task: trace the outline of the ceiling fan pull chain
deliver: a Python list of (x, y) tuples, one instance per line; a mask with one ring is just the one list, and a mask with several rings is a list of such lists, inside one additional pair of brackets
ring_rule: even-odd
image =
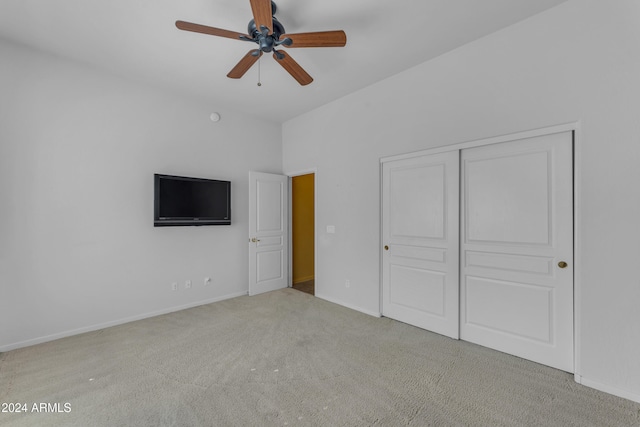
[(261, 79), (261, 55), (260, 58), (258, 60), (258, 81), (257, 85), (258, 87), (262, 86)]

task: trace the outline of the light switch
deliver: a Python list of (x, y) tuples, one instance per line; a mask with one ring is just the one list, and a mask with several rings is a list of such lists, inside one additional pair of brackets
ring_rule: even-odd
[(329, 234), (335, 234), (335, 226), (333, 225), (327, 225), (326, 228), (326, 232)]

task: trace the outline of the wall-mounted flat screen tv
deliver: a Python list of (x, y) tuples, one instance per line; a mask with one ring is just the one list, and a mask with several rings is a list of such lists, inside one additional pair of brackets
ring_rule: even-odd
[(188, 226), (211, 225), (231, 225), (231, 185), (228, 181), (158, 174), (154, 174), (154, 226)]

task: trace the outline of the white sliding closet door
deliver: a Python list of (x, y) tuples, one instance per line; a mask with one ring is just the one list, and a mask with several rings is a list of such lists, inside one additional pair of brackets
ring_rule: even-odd
[(567, 371), (573, 372), (573, 222), (572, 133), (567, 132), (462, 150), (461, 215), (461, 311), (460, 333), (462, 339)]
[(383, 163), (383, 210), (382, 214), (383, 230), (382, 270), (383, 282), (382, 311), (385, 316), (454, 338), (459, 338), (459, 271), (458, 266), (459, 244), (459, 151), (450, 152)]

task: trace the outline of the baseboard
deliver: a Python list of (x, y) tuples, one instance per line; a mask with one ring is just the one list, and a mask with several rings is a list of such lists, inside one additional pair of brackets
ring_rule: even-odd
[(315, 279), (315, 276), (313, 275), (305, 277), (301, 278), (298, 278), (293, 280), (293, 284), (297, 284), (307, 282)]
[(241, 296), (247, 295), (246, 291), (196, 302), (152, 312), (112, 321), (58, 333), (32, 339), (0, 346), (0, 353), (51, 341), (71, 336), (94, 331), (135, 321), (153, 317), (217, 302)]
[(337, 304), (356, 311), (378, 318), (382, 317), (381, 313), (372, 311), (356, 306), (325, 296), (321, 294), (316, 293), (315, 296), (316, 297), (332, 303)]
[(577, 374), (574, 374), (574, 379), (577, 383), (606, 393), (630, 400), (635, 402), (640, 403), (640, 394), (626, 390), (611, 386), (600, 383), (596, 381), (592, 381)]

